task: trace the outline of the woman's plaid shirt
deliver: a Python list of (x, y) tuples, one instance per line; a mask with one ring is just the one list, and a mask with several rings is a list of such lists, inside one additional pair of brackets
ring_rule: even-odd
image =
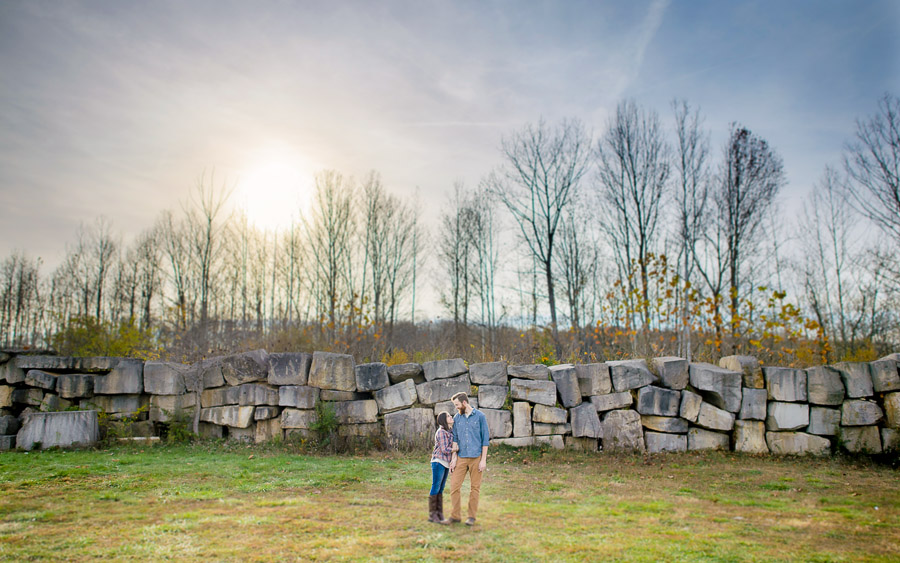
[(440, 426), (435, 433), (435, 444), (432, 455), (432, 460), (444, 461), (447, 466), (451, 460), (452, 438), (452, 434)]

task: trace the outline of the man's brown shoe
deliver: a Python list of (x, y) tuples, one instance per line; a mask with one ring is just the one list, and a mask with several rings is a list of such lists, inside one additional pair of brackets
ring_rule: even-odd
[(468, 526), (474, 526), (475, 522), (475, 518), (471, 518), (470, 516), (465, 522), (465, 524)]
[(453, 518), (452, 517), (439, 522), (442, 524), (447, 525), (459, 523), (462, 521), (459, 519)]

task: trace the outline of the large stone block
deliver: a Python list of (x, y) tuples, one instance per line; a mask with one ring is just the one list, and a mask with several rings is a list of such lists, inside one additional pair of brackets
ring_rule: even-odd
[(559, 435), (543, 435), (534, 437), (534, 446), (548, 446), (554, 449), (561, 450), (565, 448), (565, 444), (563, 436)]
[(501, 446), (505, 446), (517, 448), (534, 446), (535, 437), (516, 437), (512, 438), (499, 438), (490, 440), (490, 447)]
[(869, 363), (874, 392), (881, 393), (900, 390), (900, 371), (898, 371), (898, 361), (891, 359), (883, 359)]
[(388, 373), (391, 384), (396, 384), (408, 379), (412, 379), (415, 384), (426, 382), (422, 366), (417, 363), (406, 363), (388, 366)]
[(647, 453), (684, 452), (687, 450), (687, 436), (683, 434), (670, 434), (651, 431), (645, 431), (644, 435)]
[(714, 406), (708, 403), (703, 402), (700, 407), (696, 423), (699, 426), (709, 430), (726, 431), (731, 431), (734, 425), (735, 415), (734, 414)]
[[(893, 428), (900, 428), (900, 392), (895, 393), (889, 393), (884, 396), (884, 409), (886, 422), (886, 426)], [(0, 392), (0, 397), (2, 397), (2, 392)]]
[(256, 350), (254, 351), (222, 357), (221, 366), (222, 374), (228, 385), (237, 386), (242, 384), (263, 381), (267, 380), (268, 364), (267, 353), (263, 350)]
[(535, 436), (540, 435), (560, 435), (571, 434), (571, 424), (551, 424), (535, 422), (533, 424), (533, 433)]
[(736, 420), (734, 428), (734, 450), (740, 452), (755, 454), (761, 454), (768, 453), (769, 451), (765, 436), (765, 426), (762, 421), (752, 420)]
[(190, 368), (182, 364), (167, 362), (158, 362), (153, 361), (144, 363), (143, 376), (143, 386), (146, 393), (157, 395), (179, 395), (186, 393), (186, 387), (184, 379), (184, 373)]
[(320, 400), (332, 402), (344, 401), (363, 400), (372, 399), (373, 395), (368, 392), (347, 391), (343, 391), (328, 389), (321, 389), (319, 395)]
[(344, 424), (353, 424), (372, 423), (377, 422), (378, 408), (377, 404), (375, 400), (361, 400), (357, 401), (346, 401), (333, 403), (336, 417), (339, 423)]
[(721, 358), (718, 365), (723, 368), (735, 372), (741, 372), (743, 387), (754, 389), (761, 389), (765, 388), (765, 381), (761, 367), (757, 358), (750, 356), (743, 356), (735, 355)]
[(12, 402), (16, 404), (22, 404), (32, 406), (38, 406), (42, 403), (44, 394), (42, 390), (38, 388), (21, 388), (12, 390)]
[(676, 417), (671, 417), (648, 415), (641, 415), (641, 422), (643, 427), (653, 431), (658, 432), (682, 434), (688, 432), (688, 422), (684, 419)]
[(581, 391), (575, 367), (573, 365), (566, 364), (553, 366), (549, 368), (552, 381), (555, 383), (560, 402), (564, 407), (569, 408), (579, 405), (582, 401)]
[(256, 435), (256, 427), (257, 425), (255, 421), (251, 421), (251, 423), (247, 428), (239, 427), (228, 427), (226, 430), (226, 439), (229, 441), (244, 443), (253, 443)]
[(768, 395), (767, 389), (756, 389), (744, 388), (742, 391), (742, 400), (739, 418), (743, 420), (757, 420), (764, 421), (767, 414), (766, 408)]
[(577, 438), (573, 436), (565, 436), (565, 447), (569, 450), (587, 452), (597, 452), (598, 450), (599, 443), (598, 439), (592, 438)]
[(892, 428), (882, 428), (881, 433), (882, 445), (883, 451), (887, 452), (900, 450), (900, 430)]
[(689, 380), (688, 361), (682, 358), (671, 356), (653, 358), (650, 363), (658, 375), (660, 385), (667, 388), (677, 390), (683, 390), (688, 384)]
[(507, 363), (502, 361), (497, 362), (481, 363), (473, 364), (469, 366), (469, 374), (472, 384), (479, 385), (507, 386), (508, 382), (507, 367)]
[(774, 367), (764, 367), (763, 370), (765, 376), (769, 400), (787, 402), (807, 402), (808, 398), (807, 389), (807, 379), (805, 370), (788, 368)]
[(266, 384), (249, 383), (238, 386), (240, 387), (238, 404), (242, 406), (248, 406), (267, 405), (274, 406), (279, 405), (279, 390)]
[(531, 411), (531, 405), (526, 402), (515, 402), (513, 405), (513, 436), (518, 437), (524, 437), (533, 435)]
[[(207, 408), (228, 405), (230, 402), (229, 391), (237, 388), (223, 387), (204, 390), (201, 394), (201, 408)], [(235, 396), (233, 404), (237, 404), (240, 396)]]
[(513, 400), (524, 400), (529, 402), (551, 406), (557, 405), (557, 392), (556, 385), (553, 381), (545, 380), (512, 379), (510, 382), (510, 395)]
[(578, 437), (601, 438), (601, 423), (597, 411), (592, 404), (584, 403), (576, 407), (570, 409), (571, 425), (573, 436)]
[(843, 403), (841, 411), (841, 426), (865, 426), (874, 425), (883, 419), (883, 412), (879, 406), (874, 402), (863, 400), (850, 400)]
[(318, 401), (320, 389), (307, 386), (301, 386), (285, 385), (278, 388), (278, 406), (292, 407), (298, 409), (314, 409)]
[(870, 370), (868, 363), (858, 362), (842, 362), (832, 366), (838, 370), (846, 391), (847, 398), (861, 398), (873, 396), (874, 392)]
[(375, 400), (380, 412), (385, 413), (412, 406), (418, 399), (416, 385), (412, 379), (406, 379), (397, 384), (386, 387), (375, 392)]
[(613, 387), (616, 392), (623, 392), (638, 388), (655, 383), (659, 379), (649, 369), (645, 360), (641, 359), (639, 360), (631, 360), (613, 361), (607, 362), (610, 372)]
[(363, 424), (358, 424), (342, 425), (338, 427), (338, 435), (343, 437), (374, 438), (380, 436), (382, 433), (382, 425), (379, 423), (365, 423)]
[(484, 408), (501, 408), (505, 402), (509, 391), (507, 385), (479, 385), (477, 397), (480, 405)]
[(53, 374), (40, 370), (33, 369), (26, 372), (25, 383), (30, 386), (43, 389), (51, 392), (56, 390), (57, 376)]
[(788, 431), (797, 430), (807, 427), (809, 423), (809, 405), (805, 404), (778, 402), (768, 402), (767, 409), (766, 427), (768, 431)]
[(544, 381), (549, 379), (549, 368), (542, 364), (531, 364), (527, 365), (510, 365), (507, 369), (509, 378), (514, 378), (536, 380)]
[(435, 421), (432, 409), (416, 408), (409, 408), (384, 415), (384, 424), (386, 437), (389, 443), (394, 446), (401, 445), (426, 446), (431, 447), (433, 443), (433, 438), (435, 431)]
[(221, 407), (214, 407), (205, 409), (201, 409), (200, 420), (222, 426), (227, 426), (237, 428), (249, 428), (254, 421), (253, 419), (255, 407), (251, 406), (223, 406)]
[(340, 354), (316, 351), (313, 355), (308, 381), (308, 385), (322, 389), (330, 389), (342, 391), (356, 391), (355, 363), (352, 355)]
[(133, 394), (135, 395), (96, 395), (92, 398), (81, 401), (82, 409), (89, 404), (108, 414), (119, 414), (127, 416), (131, 416), (139, 411), (149, 403), (149, 396)]
[(9, 451), (15, 449), (16, 445), (16, 435), (0, 435), (0, 451)]
[(0, 408), (9, 408), (13, 406), (13, 395), (15, 388), (11, 386), (4, 385), (0, 385)]
[(845, 450), (851, 453), (866, 453), (873, 454), (882, 453), (881, 435), (877, 426), (857, 426), (855, 427), (841, 427), (839, 434), (839, 443)]
[(315, 410), (303, 409), (285, 408), (281, 414), (281, 425), (283, 429), (299, 429), (310, 430), (317, 421), (318, 417)]
[(690, 429), (687, 435), (688, 439), (688, 451), (707, 450), (730, 450), (730, 435), (694, 427)]
[(54, 447), (64, 448), (78, 446), (94, 446), (100, 439), (97, 411), (67, 411), (59, 412), (35, 413), (26, 416), (22, 422), (22, 426), (17, 435), (15, 442), (18, 447), (27, 450), (31, 450), (38, 446), (43, 449)]
[(428, 382), (416, 385), (416, 389), (419, 402), (426, 405), (432, 405), (442, 401), (451, 400), (456, 393), (463, 392), (470, 393), (470, 383), (468, 375), (464, 374), (456, 377), (444, 379), (438, 379)]
[(72, 357), (64, 356), (36, 355), (17, 355), (14, 361), (17, 367), (26, 371), (31, 369), (57, 371), (73, 371), (77, 370), (77, 359)]
[(779, 455), (805, 455), (826, 456), (831, 454), (831, 445), (828, 439), (801, 432), (766, 432), (766, 442), (772, 454)]
[(811, 406), (810, 409), (810, 420), (807, 432), (811, 434), (823, 436), (834, 436), (838, 434), (841, 417), (841, 411), (838, 409)]
[(117, 363), (115, 367), (106, 375), (98, 375), (94, 376), (94, 392), (100, 394), (139, 394), (144, 392), (144, 362), (140, 360), (124, 359)]
[(615, 393), (611, 393), (603, 395), (590, 396), (591, 403), (598, 412), (602, 412), (619, 409), (626, 408), (633, 404), (633, 396), (629, 391)]
[(312, 360), (312, 354), (306, 353), (275, 353), (267, 355), (267, 380), (270, 385), (282, 385), (307, 386), (309, 373)]
[(490, 438), (506, 438), (511, 436), (513, 431), (512, 414), (509, 410), (487, 409), (480, 409), (484, 414), (488, 423)]
[(690, 384), (699, 391), (705, 400), (717, 407), (733, 413), (739, 412), (741, 406), (742, 392), (742, 373), (721, 368), (712, 364), (700, 363), (691, 363), (690, 368)]
[(386, 364), (378, 363), (358, 364), (355, 369), (357, 390), (362, 392), (371, 391), (376, 391), (385, 388), (390, 384)]
[(467, 368), (463, 359), (459, 358), (452, 359), (438, 360), (426, 362), (422, 364), (425, 380), (429, 382), (439, 379), (447, 379), (459, 376), (467, 373)]
[(203, 389), (215, 388), (227, 385), (222, 370), (222, 356), (200, 360), (191, 367), (191, 373), (186, 376), (186, 386), (190, 389), (194, 384), (198, 382), (202, 385)]
[(154, 395), (149, 398), (149, 420), (155, 422), (160, 422), (165, 423), (174, 421), (187, 416), (192, 416), (196, 407), (196, 397), (193, 393), (186, 395)]
[(25, 382), (25, 370), (17, 366), (15, 361), (11, 360), (4, 364), (0, 365), (0, 381), (4, 381), (9, 384), (12, 385)]
[(60, 406), (60, 401), (59, 396), (49, 392), (45, 393), (41, 404), (39, 408), (40, 412), (49, 412), (63, 410), (59, 408)]
[(254, 441), (256, 443), (263, 443), (281, 439), (283, 435), (283, 430), (281, 426), (281, 422), (279, 418), (270, 418), (268, 419), (258, 420), (255, 426)]
[(19, 421), (17, 417), (10, 415), (2, 415), (0, 418), (0, 435), (12, 435), (17, 433), (20, 427)]
[[(257, 406), (254, 412), (254, 420), (259, 421), (263, 420), (267, 420), (279, 417), (281, 412), (280, 408), (276, 406), (270, 406), (265, 405), (261, 406)], [(280, 428), (280, 422), (279, 425)]]
[(552, 424), (565, 424), (567, 421), (567, 409), (538, 404), (536, 404), (533, 409), (532, 414), (532, 420), (536, 422)]
[(807, 382), (808, 402), (812, 404), (823, 405), (840, 405), (843, 401), (845, 393), (844, 385), (839, 371), (827, 366), (817, 366), (806, 370), (807, 374)]
[[(639, 414), (632, 410), (615, 410), (606, 414), (600, 426), (600, 437), (604, 451), (632, 450), (641, 452), (645, 451), (645, 447), (642, 428)], [(577, 436), (574, 432), (575, 425), (573, 423), (573, 435)]]
[(57, 377), (57, 390), (60, 397), (67, 399), (88, 398), (93, 395), (94, 387), (94, 380), (95, 376), (90, 374), (64, 374)]
[(679, 412), (679, 416), (691, 422), (696, 422), (703, 401), (701, 396), (695, 393), (685, 390), (683, 390), (681, 394), (681, 402)]
[(609, 366), (603, 363), (590, 363), (592, 364), (576, 365), (575, 368), (581, 393), (583, 397), (587, 397), (595, 395), (604, 395), (612, 392), (612, 384), (609, 370)]
[(646, 386), (638, 389), (638, 398), (637, 411), (643, 415), (653, 415), (665, 417), (673, 417), (678, 416), (681, 396), (681, 391), (665, 389), (653, 386)]

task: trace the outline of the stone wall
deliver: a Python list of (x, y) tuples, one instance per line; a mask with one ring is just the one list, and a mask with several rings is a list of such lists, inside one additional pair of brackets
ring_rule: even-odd
[(102, 410), (113, 419), (138, 416), (140, 432), (150, 435), (179, 416), (190, 417), (200, 408), (200, 435), (256, 442), (313, 436), (317, 402), (330, 402), (339, 422), (339, 436), (369, 438), (390, 446), (431, 444), (435, 416), (442, 411), (452, 412), (451, 395), (464, 390), (488, 419), (492, 444), (537, 445), (593, 451), (628, 450), (658, 452), (720, 449), (754, 453), (827, 455), (837, 451), (876, 453), (900, 447), (900, 353), (869, 363), (841, 363), (804, 369), (762, 367), (754, 357), (729, 356), (712, 365), (671, 357), (577, 365), (509, 365), (499, 362), (466, 365), (462, 358), (388, 366), (382, 363), (355, 364), (353, 356), (323, 352), (270, 354), (260, 350), (186, 365), (119, 358), (78, 358), (0, 353), (0, 449), (14, 448), (18, 429), (30, 413), (71, 409)]

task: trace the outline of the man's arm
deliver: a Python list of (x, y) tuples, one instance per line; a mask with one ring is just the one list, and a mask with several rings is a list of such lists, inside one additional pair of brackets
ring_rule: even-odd
[(489, 444), (489, 440), (490, 436), (486, 418), (482, 413), (481, 435), (482, 447), (482, 451), (478, 467), (480, 472), (484, 472), (486, 468), (487, 452)]

